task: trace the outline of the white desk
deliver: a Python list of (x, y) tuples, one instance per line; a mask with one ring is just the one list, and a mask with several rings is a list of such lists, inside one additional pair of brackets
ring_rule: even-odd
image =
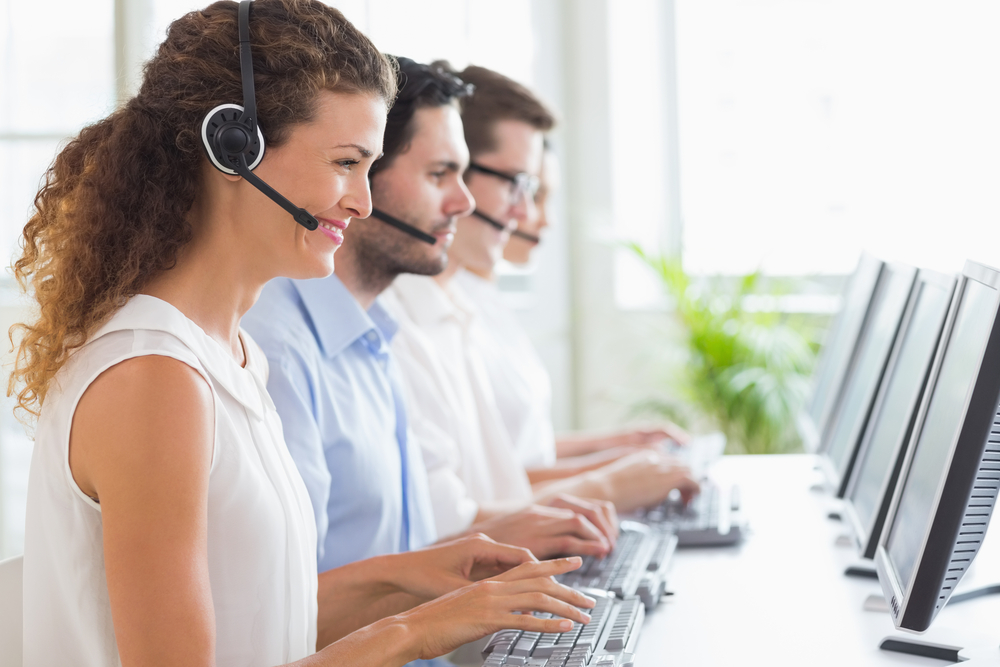
[[(740, 484), (742, 513), (750, 521), (750, 532), (740, 547), (679, 551), (675, 556), (668, 586), (676, 594), (647, 616), (636, 656), (636, 667), (730, 667), (739, 665), (822, 666), (910, 665), (916, 667), (944, 666), (946, 662), (880, 651), (878, 645), (885, 636), (920, 637), (929, 641), (966, 647), (962, 655), (976, 660), (963, 665), (1000, 665), (1000, 596), (986, 597), (942, 609), (927, 633), (918, 636), (895, 631), (888, 613), (862, 611), (866, 596), (882, 592), (876, 580), (843, 577), (844, 567), (857, 563), (855, 549), (834, 544), (838, 535), (846, 533), (845, 525), (827, 518), (835, 500), (809, 488), (820, 480), (811, 455), (787, 456), (725, 457), (712, 472), (717, 479)], [(1000, 574), (1000, 559), (992, 558), (989, 538), (965, 583), (1000, 583), (1000, 576), (989, 579), (989, 569)]]

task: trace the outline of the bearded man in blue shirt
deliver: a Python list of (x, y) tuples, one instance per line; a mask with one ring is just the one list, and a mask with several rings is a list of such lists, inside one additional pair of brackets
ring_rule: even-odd
[[(343, 226), (344, 246), (338, 251), (334, 276), (317, 280), (280, 279), (270, 282), (242, 323), (264, 350), (271, 365), (267, 388), (282, 418), (285, 440), (309, 491), (317, 521), (320, 572), (361, 559), (423, 547), (438, 540), (421, 451), (410, 429), (402, 386), (389, 345), (398, 327), (377, 298), (402, 272), (433, 276), (444, 269), (457, 218), (471, 213), (475, 204), (462, 178), (469, 161), (458, 104), (470, 88), (444, 69), (399, 58), (399, 95), (388, 116), (383, 154), (371, 173), (374, 219), (355, 222), (348, 231), (341, 221), (327, 221), (334, 229)], [(470, 527), (499, 541), (529, 548), (540, 558), (566, 553), (603, 555), (611, 549), (618, 529), (612, 505), (561, 496), (539, 505), (480, 513), (483, 520)], [(354, 165), (337, 163), (330, 167), (348, 172)]]

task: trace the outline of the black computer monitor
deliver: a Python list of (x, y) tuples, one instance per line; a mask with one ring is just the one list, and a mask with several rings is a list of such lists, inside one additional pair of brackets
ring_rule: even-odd
[(828, 421), (821, 444), (821, 464), (828, 480), (837, 497), (843, 496), (860, 440), (865, 428), (905, 310), (914, 286), (917, 272), (916, 267), (900, 264), (888, 264), (884, 268), (876, 284), (869, 308), (869, 313), (859, 335), (854, 358), (845, 375), (839, 403)]
[(945, 605), (979, 549), (986, 532), (1000, 483), (1000, 431), (997, 427), (1000, 396), (1000, 324), (997, 311), (1000, 304), (1000, 271), (968, 261), (962, 274), (935, 359), (888, 516), (876, 553), (876, 568), (894, 623), (898, 628), (919, 632), (926, 630), (939, 610)]
[(873, 559), (912, 430), (955, 289), (956, 277), (921, 269), (905, 312), (863, 436), (844, 497), (843, 517), (852, 528), (862, 558)]
[(840, 310), (827, 333), (818, 361), (811, 398), (807, 409), (798, 422), (807, 451), (814, 451), (818, 448), (829, 417), (837, 405), (845, 375), (854, 357), (857, 341), (868, 314), (876, 284), (885, 266), (884, 262), (866, 253), (861, 256), (858, 264), (845, 289)]

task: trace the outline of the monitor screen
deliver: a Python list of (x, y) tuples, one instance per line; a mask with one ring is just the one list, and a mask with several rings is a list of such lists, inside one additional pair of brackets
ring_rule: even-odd
[(863, 557), (872, 559), (878, 539), (912, 427), (948, 311), (955, 285), (954, 277), (921, 270), (884, 377), (859, 449), (858, 457), (847, 492), (847, 514), (851, 517)]
[[(1000, 334), (996, 325), (1000, 272), (968, 262), (956, 311), (935, 363), (887, 522), (888, 528), (880, 541), (876, 558), (880, 577), (896, 626), (923, 632), (954, 589), (979, 547), (1000, 483), (1000, 474), (995, 461), (985, 460), (1000, 451), (1000, 440), (990, 443), (1000, 390)], [(969, 528), (970, 519), (980, 526)]]
[(839, 408), (828, 426), (828, 437), (824, 445), (825, 454), (829, 459), (828, 473), (840, 497), (843, 493), (849, 471), (866, 424), (908, 301), (915, 281), (916, 268), (902, 265), (888, 265), (884, 271), (875, 292), (868, 321), (861, 334), (855, 360), (848, 371)]
[(836, 403), (846, 371), (852, 360), (858, 337), (865, 320), (876, 284), (884, 266), (882, 261), (866, 254), (861, 259), (844, 292), (841, 310), (826, 337), (817, 367), (813, 392), (808, 411), (814, 430), (822, 435), (829, 415)]

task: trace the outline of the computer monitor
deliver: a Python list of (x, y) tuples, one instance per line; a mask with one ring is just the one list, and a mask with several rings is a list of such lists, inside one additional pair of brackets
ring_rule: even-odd
[(920, 270), (905, 312), (859, 448), (856, 461), (848, 482), (842, 514), (852, 528), (862, 558), (873, 559), (875, 552), (920, 404), (955, 289), (956, 277), (927, 270)]
[(807, 410), (799, 420), (799, 428), (807, 451), (815, 451), (818, 447), (829, 416), (837, 405), (844, 377), (852, 361), (859, 335), (866, 320), (877, 281), (884, 268), (884, 262), (866, 253), (861, 258), (844, 292), (841, 309), (832, 324), (825, 338), (818, 361), (811, 398)]
[(876, 284), (869, 308), (869, 313), (859, 335), (853, 360), (846, 372), (839, 403), (828, 421), (821, 445), (821, 463), (828, 481), (838, 498), (843, 496), (859, 443), (863, 434), (907, 304), (914, 287), (917, 271), (914, 267), (900, 264), (888, 264), (883, 269)]
[(926, 630), (939, 610), (945, 605), (979, 549), (986, 532), (1000, 483), (1000, 431), (997, 427), (1000, 396), (1000, 324), (997, 311), (1000, 304), (1000, 271), (968, 261), (962, 274), (935, 359), (882, 536), (876, 552), (876, 568), (893, 621), (898, 628), (918, 632)]

